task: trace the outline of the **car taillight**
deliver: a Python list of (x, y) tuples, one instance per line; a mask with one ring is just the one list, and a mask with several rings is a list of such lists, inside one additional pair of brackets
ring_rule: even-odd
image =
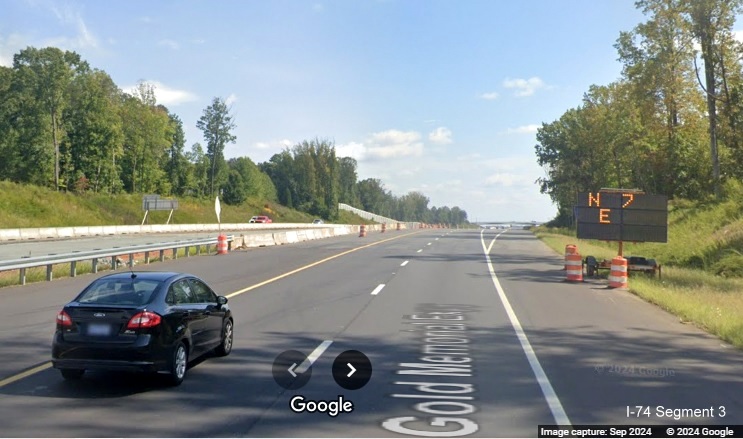
[(127, 329), (134, 329), (149, 328), (157, 326), (161, 323), (161, 316), (157, 314), (152, 312), (145, 311), (137, 314), (132, 317), (129, 321), (127, 325)]
[(70, 316), (63, 310), (57, 314), (56, 321), (57, 325), (61, 327), (71, 327), (72, 325), (72, 321)]

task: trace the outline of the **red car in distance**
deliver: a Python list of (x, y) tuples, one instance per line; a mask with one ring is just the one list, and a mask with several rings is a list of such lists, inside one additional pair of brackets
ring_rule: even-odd
[(253, 216), (249, 221), (249, 223), (272, 223), (272, 219), (267, 216)]

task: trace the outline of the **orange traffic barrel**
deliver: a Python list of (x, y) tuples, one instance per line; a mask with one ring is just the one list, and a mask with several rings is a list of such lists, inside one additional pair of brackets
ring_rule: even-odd
[(627, 259), (620, 256), (616, 256), (616, 257), (612, 259), (611, 265), (611, 269), (609, 277), (609, 288), (627, 288), (628, 286), (627, 270), (628, 266)]
[(565, 257), (565, 262), (566, 280), (574, 282), (583, 282), (583, 274), (582, 259), (580, 254), (576, 250), (575, 252), (566, 254)]
[(567, 264), (568, 258), (566, 257), (570, 254), (577, 253), (577, 246), (576, 246), (572, 244), (568, 244), (565, 248), (565, 266), (562, 270), (567, 270)]
[(360, 227), (360, 232), (359, 237), (365, 237), (366, 235), (366, 230), (365, 225), (362, 224)]
[(217, 254), (227, 254), (228, 252), (228, 245), (227, 236), (221, 233), (218, 237), (217, 250)]

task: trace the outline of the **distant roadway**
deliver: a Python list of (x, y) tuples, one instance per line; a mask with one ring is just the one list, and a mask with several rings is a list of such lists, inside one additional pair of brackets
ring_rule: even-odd
[[(743, 424), (743, 353), (626, 292), (610, 290), (597, 281), (574, 285), (563, 282), (562, 259), (525, 230), (437, 230), (425, 229), (342, 237), (157, 263), (146, 269), (186, 271), (204, 277), (220, 294), (227, 295), (235, 317), (235, 349), (227, 358), (209, 358), (190, 367), (183, 385), (171, 389), (152, 377), (122, 374), (89, 373), (79, 382), (65, 382), (56, 370), (49, 368), (50, 344), (56, 312), (97, 274), (0, 289), (0, 420), (2, 436), (19, 437), (447, 437), (536, 437), (538, 424), (570, 423), (575, 424)], [(356, 391), (338, 386), (331, 372), (335, 358), (346, 350), (361, 350), (372, 362), (370, 383)], [(297, 390), (280, 388), (272, 374), (272, 363), (280, 353), (293, 349), (313, 358), (310, 381)], [(353, 411), (332, 417), (321, 413), (293, 413), (289, 402), (298, 395), (312, 401), (344, 399), (353, 403)], [(700, 409), (699, 413), (715, 417), (672, 419), (682, 409)], [(638, 406), (650, 409), (649, 416), (628, 413)]]

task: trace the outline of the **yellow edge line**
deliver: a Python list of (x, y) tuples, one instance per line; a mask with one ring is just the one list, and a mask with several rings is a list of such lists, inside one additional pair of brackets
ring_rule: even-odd
[(363, 249), (386, 242), (422, 232), (413, 232), (372, 243), (348, 250), (326, 258), (298, 268), (270, 279), (226, 295), (227, 298), (231, 298), (252, 290), (276, 281), (315, 266), (359, 250)]
[[(422, 232), (413, 232), (402, 235), (375, 242), (345, 251), (296, 269), (259, 283), (232, 293), (225, 297), (231, 298), (260, 287), (289, 276), (296, 273), (350, 253), (399, 238)], [(52, 362), (48, 362), (2, 380), (0, 380), (0, 388), (8, 385), (52, 367)]]
[(48, 362), (30, 369), (5, 379), (0, 380), (0, 388), (18, 381), (32, 375), (52, 367), (52, 362)]

